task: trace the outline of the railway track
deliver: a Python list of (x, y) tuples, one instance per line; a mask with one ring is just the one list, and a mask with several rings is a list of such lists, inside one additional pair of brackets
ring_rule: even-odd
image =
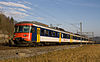
[(4, 46), (0, 46), (0, 60), (3, 60), (11, 58), (15, 58), (24, 57), (28, 57), (42, 54), (55, 51), (67, 49), (72, 48), (81, 47), (78, 45), (63, 45), (59, 46), (46, 46), (40, 47), (42, 46), (36, 47), (12, 47)]

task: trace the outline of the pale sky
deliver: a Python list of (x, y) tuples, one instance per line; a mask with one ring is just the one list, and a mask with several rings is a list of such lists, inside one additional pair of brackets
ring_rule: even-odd
[(95, 34), (95, 36), (100, 36), (100, 0), (0, 0), (0, 10), (4, 11), (4, 13), (8, 16), (13, 16), (15, 20), (20, 21), (36, 21), (44, 23), (49, 25), (51, 24), (55, 25), (56, 24), (62, 24), (58, 27), (61, 27), (71, 32), (76, 32), (78, 30), (79, 32), (79, 28), (76, 27), (79, 27), (79, 23), (82, 22), (83, 24), (83, 31), (86, 32), (94, 32)]

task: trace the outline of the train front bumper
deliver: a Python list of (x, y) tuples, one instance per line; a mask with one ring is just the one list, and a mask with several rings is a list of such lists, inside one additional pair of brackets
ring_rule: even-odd
[(14, 43), (17, 44), (23, 44), (30, 43), (30, 41), (26, 41), (25, 38), (17, 37), (19, 38), (15, 38)]

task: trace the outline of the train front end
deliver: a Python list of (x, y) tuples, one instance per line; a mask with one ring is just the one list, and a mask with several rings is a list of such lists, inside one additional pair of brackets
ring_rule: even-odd
[(15, 25), (15, 30), (13, 39), (15, 44), (18, 45), (23, 44), (27, 44), (31, 42), (32, 34), (31, 32), (31, 28), (32, 24), (30, 23), (19, 23)]

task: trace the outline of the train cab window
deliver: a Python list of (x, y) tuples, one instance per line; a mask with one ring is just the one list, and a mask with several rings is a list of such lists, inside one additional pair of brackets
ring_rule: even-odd
[(27, 33), (26, 32), (28, 33), (30, 30), (30, 26), (15, 26), (15, 32), (20, 33), (25, 33), (23, 32)]
[(33, 34), (35, 31), (35, 26), (32, 26), (31, 31)]
[(23, 32), (29, 32), (30, 30), (30, 26), (23, 26)]
[(23, 26), (19, 26), (19, 32), (23, 32)]
[(44, 29), (41, 28), (41, 35), (44, 36)]
[(23, 28), (24, 32), (29, 32), (29, 28), (31, 27), (28, 26), (24, 26)]
[(15, 26), (14, 31), (15, 33), (18, 32), (18, 26)]

